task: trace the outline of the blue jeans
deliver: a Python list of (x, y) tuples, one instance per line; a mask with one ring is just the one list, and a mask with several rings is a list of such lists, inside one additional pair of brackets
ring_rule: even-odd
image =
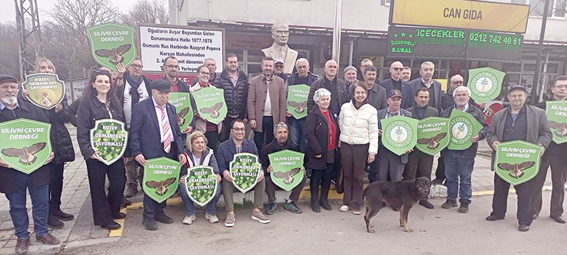
[(10, 208), (9, 212), (15, 229), (15, 234), (18, 239), (30, 239), (30, 234), (28, 230), (29, 220), (26, 205), (26, 190), (28, 188), (32, 202), (32, 211), (36, 236), (43, 236), (49, 233), (47, 223), (49, 205), (48, 202), (49, 198), (48, 196), (49, 186), (48, 184), (36, 187), (31, 187), (32, 179), (29, 175), (16, 171), (16, 184), (17, 190), (12, 193), (6, 193), (6, 196), (9, 201)]
[[(186, 188), (183, 186), (186, 184), (179, 183), (179, 186), (180, 196), (184, 205), (185, 211), (185, 213), (187, 216), (196, 214), (195, 213), (195, 207), (193, 202), (189, 197)], [(206, 206), (206, 210), (207, 214), (212, 215), (216, 215), (216, 206), (219, 198), (222, 193), (222, 186), (219, 182), (217, 185), (217, 190), (214, 196), (213, 200), (210, 201)]]
[(447, 150), (447, 152), (444, 156), (445, 170), (447, 190), (447, 198), (449, 199), (456, 200), (458, 195), (460, 194), (460, 201), (465, 201), (470, 203), (472, 195), (471, 178), (472, 173), (474, 164), (474, 158), (466, 158), (462, 156), (462, 151), (457, 151)]
[(300, 119), (296, 119), (292, 117), (293, 119), (291, 122), (290, 133), (291, 131), (291, 140), (294, 148), (296, 148), (300, 150), (301, 151), (305, 151), (306, 142), (305, 131), (305, 118)]

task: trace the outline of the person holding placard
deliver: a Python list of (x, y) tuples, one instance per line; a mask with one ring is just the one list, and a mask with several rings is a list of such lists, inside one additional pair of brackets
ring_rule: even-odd
[[(275, 125), (274, 132), (275, 139), (269, 144), (263, 147), (260, 153), (260, 159), (262, 167), (265, 172), (264, 174), (266, 181), (266, 193), (268, 197), (268, 206), (266, 210), (266, 214), (273, 215), (278, 207), (275, 194), (276, 186), (271, 179), (270, 174), (274, 169), (270, 162), (268, 155), (283, 150), (295, 150), (292, 142), (288, 140), (288, 126), (283, 121)], [(284, 208), (296, 214), (300, 214), (302, 211), (295, 203), (299, 201), (299, 196), (305, 184), (305, 178), (294, 188), (293, 188), (289, 197), (284, 204)], [(299, 173), (303, 173), (301, 170)]]
[[(245, 126), (243, 120), (237, 119), (230, 124), (231, 132), (231, 138), (221, 143), (217, 152), (217, 159), (218, 165), (223, 177), (222, 186), (223, 195), (225, 203), (227, 215), (224, 224), (227, 227), (233, 227), (235, 224), (235, 218), (233, 196), (234, 191), (233, 180), (229, 169), (230, 163), (234, 158), (235, 154), (244, 153), (258, 154), (257, 146), (254, 142), (244, 138), (245, 136)], [(266, 224), (270, 222), (270, 219), (263, 214), (261, 210), (263, 207), (263, 196), (266, 185), (263, 171), (260, 171), (257, 181), (254, 187), (254, 206), (251, 218), (261, 223)]]
[[(538, 145), (542, 147), (544, 152), (551, 141), (552, 135), (547, 123), (547, 118), (545, 112), (537, 107), (525, 104), (528, 94), (527, 90), (522, 85), (516, 85), (509, 88), (507, 97), (510, 102), (510, 106), (494, 114), (492, 121), (488, 130), (487, 142), (493, 148), (492, 159), (495, 158), (496, 145), (501, 142), (506, 142), (515, 140), (519, 140)], [(518, 198), (517, 205), (517, 216), (519, 225), (518, 230), (522, 232), (528, 231), (533, 220), (534, 210), (532, 203), (532, 197), (534, 192), (535, 182), (535, 178), (521, 184), (514, 186)], [(494, 221), (504, 219), (507, 208), (507, 200), (510, 184), (495, 174), (494, 181), (494, 190), (491, 214), (485, 219), (488, 221)]]
[[(321, 211), (320, 207), (328, 211), (333, 210), (327, 200), (334, 171), (338, 166), (339, 157), (338, 148), (338, 140), (340, 131), (338, 125), (337, 118), (331, 115), (328, 109), (330, 104), (331, 94), (327, 89), (322, 88), (315, 91), (313, 100), (315, 101), (316, 105), (309, 113), (306, 118), (306, 122), (305, 131), (307, 139), (307, 162), (306, 166), (312, 169), (312, 173), (310, 181), (311, 201), (311, 207), (313, 211), (317, 213)], [(319, 196), (319, 185), (321, 188), (321, 193)]]
[[(216, 151), (219, 138), (219, 134), (218, 125), (212, 123), (207, 120), (202, 118), (200, 115), (195, 115), (194, 120), (195, 130), (200, 131), (204, 133), (208, 141), (207, 146), (214, 151)], [(209, 82), (209, 75), (210, 77), (209, 69), (204, 65), (202, 65), (197, 68), (197, 76), (198, 82), (194, 85), (190, 87), (190, 92), (193, 93), (201, 89), (214, 86)]]
[[(174, 106), (168, 103), (169, 97), (169, 92), (171, 92), (171, 83), (164, 79), (158, 79), (150, 84), (152, 95), (151, 100), (145, 100), (134, 105), (132, 116), (130, 132), (130, 144), (131, 154), (135, 159), (137, 163), (143, 166), (146, 164), (146, 159), (152, 159), (162, 157), (166, 157), (173, 160), (178, 160), (181, 165), (186, 164), (186, 158), (183, 153), (183, 148), (182, 139)], [(158, 226), (155, 221), (167, 224), (173, 223), (173, 219), (165, 214), (166, 201), (159, 203), (155, 201), (145, 193), (143, 202), (144, 208), (142, 225), (148, 230), (157, 230)]]
[[(567, 178), (567, 157), (564, 156), (567, 149), (567, 142), (559, 144), (554, 141), (551, 141), (548, 148), (542, 156), (542, 162), (536, 180), (536, 184), (532, 201), (534, 208), (534, 219), (538, 216), (541, 211), (542, 205), (542, 189), (546, 179), (548, 168), (551, 167), (552, 192), (550, 206), (550, 217), (558, 223), (564, 224), (567, 222), (563, 216), (564, 188)], [(567, 102), (567, 76), (558, 76), (551, 89), (553, 96), (549, 102)], [(559, 123), (555, 128), (555, 132), (560, 134), (565, 131), (565, 126), (561, 127), (563, 124)], [(536, 105), (536, 106), (542, 109), (546, 109), (546, 102), (542, 102)], [(567, 122), (565, 118), (563, 123)]]
[(343, 204), (339, 211), (346, 212), (352, 209), (354, 214), (358, 215), (362, 213), (362, 201), (364, 170), (365, 163), (372, 163), (375, 159), (376, 154), (378, 150), (378, 125), (377, 110), (367, 102), (368, 88), (364, 82), (357, 82), (351, 86), (353, 98), (349, 103), (342, 105), (338, 120), (341, 132), (340, 136), (341, 148), (340, 146), (342, 168), (344, 179), (343, 183), (344, 187)]
[[(65, 224), (60, 220), (69, 221), (75, 217), (71, 214), (66, 213), (61, 210), (61, 198), (63, 187), (63, 174), (65, 162), (71, 162), (75, 160), (75, 153), (69, 132), (65, 126), (66, 122), (70, 121), (73, 115), (67, 103), (67, 99), (65, 97), (59, 104), (58, 102), (52, 110), (44, 110), (52, 125), (51, 134), (55, 156), (54, 160), (49, 164), (51, 173), (51, 182), (49, 186), (50, 207), (48, 221), (48, 225), (55, 228), (61, 228)], [(46, 58), (37, 58), (35, 65), (35, 73), (41, 73), (56, 74), (56, 69), (52, 62)]]
[[(9, 202), (11, 219), (14, 226), (17, 241), (15, 249), (16, 254), (22, 254), (27, 252), (30, 241), (28, 211), (26, 207), (26, 190), (28, 190), (33, 206), (32, 211), (34, 223), (34, 228), (37, 240), (43, 243), (51, 245), (60, 244), (59, 240), (50, 234), (47, 223), (49, 207), (48, 203), (49, 197), (50, 170), (48, 164), (54, 157), (53, 151), (44, 165), (28, 175), (13, 168), (6, 162), (0, 159), (0, 192), (5, 194)], [(22, 118), (44, 122), (49, 122), (48, 118), (41, 109), (25, 101), (18, 100), (18, 84), (16, 78), (6, 75), (0, 75), (0, 122), (4, 122), (20, 118)]]
[[(187, 158), (186, 166), (189, 168), (196, 166), (203, 165), (212, 167), (217, 179), (217, 190), (213, 198), (206, 206), (206, 210), (205, 219), (209, 220), (210, 223), (217, 223), (219, 220), (216, 214), (216, 205), (222, 191), (222, 187), (220, 183), (222, 180), (218, 167), (216, 158), (212, 150), (206, 146), (207, 142), (206, 136), (201, 131), (195, 131), (188, 136), (186, 145), (187, 151), (184, 153)], [(181, 178), (179, 182), (179, 190), (184, 206), (186, 215), (183, 220), (183, 224), (191, 225), (196, 218), (195, 213), (195, 207), (188, 195), (184, 185), (186, 185), (184, 177), (187, 175), (187, 168), (181, 168)]]
[[(111, 88), (111, 75), (109, 72), (96, 70), (91, 74), (90, 85), (85, 88), (84, 93), (84, 98), (78, 109), (77, 118), (77, 142), (86, 161), (92, 204), (93, 217), (95, 225), (111, 230), (117, 229), (121, 227), (114, 219), (123, 219), (126, 215), (120, 212), (120, 207), (122, 200), (125, 183), (125, 173), (123, 160), (118, 160), (110, 165), (104, 164), (101, 159), (101, 155), (91, 146), (91, 130), (95, 125), (95, 120), (106, 119), (112, 119), (125, 122), (123, 108), (115, 94), (115, 90)], [(107, 196), (105, 186), (105, 178), (108, 178), (110, 185)]]
[(443, 113), (443, 117), (449, 118), (453, 110), (469, 113), (477, 121), (484, 127), (475, 136), (471, 137), (472, 145), (466, 149), (462, 150), (452, 150), (448, 148), (444, 150), (443, 155), (447, 189), (447, 200), (442, 206), (443, 209), (449, 209), (453, 207), (457, 207), (457, 203), (456, 199), (460, 194), (460, 206), (458, 211), (462, 213), (467, 213), (471, 202), (472, 194), (471, 178), (478, 146), (478, 142), (486, 137), (486, 131), (488, 126), (485, 120), (481, 110), (476, 107), (469, 102), (471, 92), (466, 86), (458, 86), (453, 91), (453, 97), (455, 101), (454, 106), (447, 108)]

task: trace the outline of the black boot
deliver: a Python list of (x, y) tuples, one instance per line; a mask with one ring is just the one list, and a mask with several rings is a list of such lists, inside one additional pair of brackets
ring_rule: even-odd
[(48, 226), (52, 227), (53, 228), (63, 228), (65, 224), (56, 217), (50, 213), (48, 215)]
[(328, 202), (328, 200), (327, 199), (329, 190), (327, 189), (323, 189), (322, 187), (321, 194), (319, 202), (320, 206), (324, 209), (331, 212), (332, 208)]
[(69, 221), (74, 219), (74, 216), (71, 214), (66, 213), (62, 211), (59, 207), (56, 207), (51, 210), (50, 214), (58, 218), (63, 221)]
[(311, 202), (311, 207), (314, 213), (320, 213), (321, 210), (319, 205), (319, 201), (318, 194), (319, 188), (318, 181), (313, 179), (311, 179), (310, 182)]

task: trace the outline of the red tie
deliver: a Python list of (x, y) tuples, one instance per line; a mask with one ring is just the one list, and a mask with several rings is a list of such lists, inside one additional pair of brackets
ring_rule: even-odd
[(162, 134), (164, 138), (164, 151), (169, 154), (171, 147), (171, 136), (170, 131), (171, 131), (169, 122), (167, 117), (165, 108), (162, 106), (158, 106), (158, 107), (161, 111), (161, 120), (163, 133)]

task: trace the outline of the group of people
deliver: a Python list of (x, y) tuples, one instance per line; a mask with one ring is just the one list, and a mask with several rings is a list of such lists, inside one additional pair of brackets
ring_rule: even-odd
[[(28, 220), (25, 205), (26, 188), (31, 193), (36, 239), (48, 244), (58, 244), (58, 240), (49, 234), (47, 226), (62, 227), (65, 220), (73, 220), (73, 215), (62, 212), (60, 207), (64, 162), (74, 161), (74, 152), (69, 133), (63, 123), (70, 121), (76, 123), (79, 148), (86, 161), (92, 203), (94, 224), (110, 230), (122, 227), (113, 220), (126, 217), (120, 210), (121, 205), (138, 192), (146, 160), (161, 157), (177, 160), (182, 166), (181, 177), (187, 174), (187, 168), (199, 165), (211, 166), (217, 179), (217, 193), (207, 206), (205, 218), (212, 223), (218, 222), (216, 204), (222, 192), (227, 213), (224, 225), (230, 227), (235, 225), (232, 178), (228, 168), (236, 153), (251, 153), (259, 156), (262, 170), (255, 186), (254, 203), (251, 218), (262, 223), (270, 223), (269, 215), (274, 214), (278, 207), (275, 195), (276, 187), (269, 177), (273, 170), (267, 154), (288, 149), (306, 153), (304, 166), (310, 171), (311, 209), (315, 212), (333, 209), (327, 200), (333, 178), (344, 195), (339, 211), (361, 214), (364, 173), (368, 168), (370, 182), (410, 180), (419, 177), (431, 178), (434, 157), (413, 149), (400, 156), (388, 150), (380, 141), (382, 131), (381, 120), (396, 116), (403, 116), (419, 119), (436, 116), (447, 117), (455, 110), (470, 113), (484, 128), (472, 139), (473, 145), (464, 150), (443, 150), (441, 159), (448, 190), (447, 199), (441, 208), (450, 209), (460, 203), (459, 212), (468, 213), (472, 195), (471, 176), (479, 140), (486, 139), (492, 148), (499, 142), (523, 140), (546, 148), (538, 177), (517, 186), (519, 230), (526, 231), (541, 209), (541, 190), (549, 165), (552, 170), (553, 187), (551, 217), (558, 222), (565, 223), (562, 206), (564, 194), (563, 189), (567, 176), (560, 152), (564, 145), (552, 142), (544, 110), (545, 102), (536, 106), (526, 105), (527, 91), (523, 86), (511, 86), (508, 92), (510, 106), (495, 114), (490, 126), (486, 124), (482, 112), (470, 97), (471, 93), (458, 74), (452, 77), (447, 91), (443, 93), (440, 82), (433, 80), (434, 63), (424, 61), (419, 71), (420, 77), (410, 81), (411, 70), (397, 60), (388, 68), (392, 78), (377, 82), (377, 69), (366, 58), (358, 68), (349, 66), (343, 69), (344, 80), (339, 78), (337, 61), (330, 60), (325, 63), (323, 77), (310, 73), (308, 60), (300, 57), (295, 64), (296, 73), (286, 75), (281, 72), (283, 61), (266, 57), (261, 62), (262, 73), (251, 79), (240, 69), (237, 55), (231, 53), (226, 55), (226, 68), (217, 75), (215, 61), (207, 58), (197, 70), (197, 75), (190, 86), (178, 78), (179, 62), (173, 55), (163, 61), (163, 77), (152, 82), (144, 76), (142, 59), (137, 58), (127, 67), (118, 63), (116, 74), (102, 68), (94, 70), (80, 100), (71, 107), (64, 100), (51, 110), (42, 110), (26, 101), (26, 90), (18, 89), (18, 80), (9, 76), (0, 76), (0, 123), (20, 117), (51, 123), (53, 127), (51, 134), (54, 151), (47, 164), (29, 175), (13, 170), (6, 162), (0, 161), (0, 189), (10, 200), (10, 212), (18, 239), (16, 248), (17, 254), (26, 251), (29, 244)], [(175, 107), (168, 102), (170, 91), (191, 93), (207, 87), (215, 87), (223, 90), (228, 112), (225, 119), (217, 125), (195, 113), (195, 117), (187, 128), (180, 130)], [(108, 165), (101, 162), (99, 153), (91, 147), (90, 132), (98, 119), (113, 119), (124, 122), (129, 132), (129, 145), (122, 159)], [(295, 119), (286, 109), (287, 88), (302, 83), (310, 87), (307, 105), (307, 118)], [(149, 230), (157, 230), (157, 222), (169, 224), (174, 220), (163, 212), (167, 202), (158, 203), (144, 194), (143, 226)], [(487, 220), (504, 219), (509, 184), (496, 175), (493, 211)], [(179, 188), (186, 214), (182, 224), (192, 224), (195, 219), (195, 207), (180, 181)], [(283, 207), (295, 214), (303, 211), (296, 205), (306, 180), (294, 188)], [(561, 76), (554, 82), (552, 89), (554, 100), (567, 100), (567, 77)], [(47, 59), (41, 58), (36, 65), (36, 72), (55, 73), (55, 66)], [(253, 130), (254, 140), (246, 139), (246, 124)], [(418, 203), (431, 210), (435, 207), (425, 198)], [(263, 192), (268, 196), (268, 207), (264, 210)], [(105, 189), (105, 179), (108, 179), (109, 187)]]

